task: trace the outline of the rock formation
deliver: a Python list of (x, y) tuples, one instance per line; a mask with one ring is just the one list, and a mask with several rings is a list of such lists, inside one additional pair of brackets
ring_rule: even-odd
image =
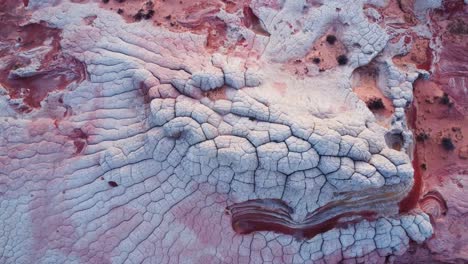
[(468, 5), (462, 1), (384, 0), (234, 0), (175, 1), (5, 0), (0, 5), (0, 244), (0, 263), (368, 263), (467, 262), (467, 206), (466, 185), (468, 146), (463, 136), (467, 133)]

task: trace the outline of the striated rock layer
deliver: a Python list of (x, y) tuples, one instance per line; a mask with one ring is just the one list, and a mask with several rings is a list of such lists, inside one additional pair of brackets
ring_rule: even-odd
[(129, 1), (8, 0), (0, 3), (0, 212), (0, 263), (305, 263), (466, 262), (466, 194), (464, 190), (468, 152), (465, 139), (467, 104), (466, 80), (467, 72), (467, 5), (460, 1), (333, 1), (277, 0)]

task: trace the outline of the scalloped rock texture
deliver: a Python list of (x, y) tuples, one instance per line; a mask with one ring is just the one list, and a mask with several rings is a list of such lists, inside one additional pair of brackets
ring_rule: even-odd
[(467, 163), (468, 63), (468, 5), (462, 1), (384, 0), (325, 1), (317, 0), (227, 0), (177, 1), (5, 0), (0, 5), (0, 263), (438, 263), (463, 263), (468, 261), (468, 226)]

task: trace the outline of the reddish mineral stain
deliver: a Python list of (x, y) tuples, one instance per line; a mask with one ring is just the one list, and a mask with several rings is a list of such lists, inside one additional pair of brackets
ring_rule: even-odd
[(78, 154), (82, 152), (87, 143), (88, 135), (80, 129), (78, 128), (74, 129), (73, 129), (71, 133), (68, 136), (73, 142), (76, 149), (75, 154)]
[[(422, 186), (422, 178), (419, 158), (418, 157), (417, 145), (415, 145), (414, 150), (412, 163), (414, 170), (414, 182), (413, 186), (411, 190), (404, 199), (400, 201), (399, 205), (399, 209), (400, 213), (404, 213), (408, 212), (416, 207), (418, 203), (421, 194)], [(413, 103), (407, 112), (408, 123), (411, 129), (413, 129), (413, 131), (416, 126), (417, 109), (415, 101)]]
[(244, 16), (243, 22), (246, 27), (252, 29), (255, 33), (266, 36), (269, 36), (270, 34), (262, 28), (259, 18), (257, 17), (249, 6), (244, 6), (243, 11), (245, 18)]
[[(284, 201), (276, 199), (256, 199), (230, 205), (227, 209), (227, 213), (231, 214), (231, 222), (233, 230), (239, 234), (248, 234), (261, 231), (270, 231), (293, 236), (297, 239), (308, 239), (312, 238), (318, 234), (323, 233), (337, 227), (344, 227), (364, 219), (373, 219), (376, 213), (368, 211), (359, 211), (343, 213), (320, 221), (320, 219), (313, 219), (316, 215), (307, 216), (305, 222), (295, 222), (291, 217), (293, 210)], [(360, 216), (350, 221), (339, 221), (346, 217), (351, 217), (353, 216)]]
[(224, 86), (220, 88), (215, 90), (211, 90), (203, 93), (203, 97), (204, 96), (214, 101), (219, 100), (225, 100), (227, 99), (227, 95), (226, 94), (227, 90), (226, 86)]
[(422, 186), (422, 179), (421, 170), (417, 152), (415, 147), (413, 162), (412, 160), (412, 164), (414, 168), (414, 184), (411, 190), (408, 194), (404, 199), (400, 201), (399, 206), (399, 211), (400, 213), (404, 213), (408, 212), (416, 207), (418, 203), (421, 194)]
[(429, 71), (431, 69), (432, 59), (432, 51), (429, 45), (429, 39), (419, 37), (413, 34), (413, 38), (406, 36), (404, 38), (405, 43), (407, 44), (411, 43), (412, 38), (413, 42), (409, 53), (402, 56), (397, 56), (393, 58), (393, 61), (397, 66), (404, 67), (410, 64), (414, 64), (417, 68)]
[[(111, 1), (101, 4), (101, 8), (103, 8), (114, 11), (119, 14), (129, 23), (139, 22), (144, 20), (151, 21), (157, 26), (160, 26), (174, 32), (189, 32), (207, 36), (206, 48), (210, 51), (214, 51), (225, 45), (227, 29), (225, 22), (215, 16), (217, 12), (224, 7), (227, 12), (234, 13), (248, 5), (250, 1), (230, 1), (212, 0), (190, 1), (154, 1), (152, 2), (144, 0), (134, 0), (121, 3), (117, 1)], [(151, 16), (139, 15), (137, 13), (146, 14), (151, 11), (155, 12)], [(256, 20), (253, 14), (249, 13), (248, 17), (252, 21)], [(251, 29), (256, 29), (261, 28), (254, 23)]]
[[(24, 7), (12, 6), (9, 2), (0, 6), (0, 14), (2, 18), (0, 21), (0, 43), (11, 47), (7, 49), (0, 49), (0, 58), (4, 63), (5, 66), (0, 70), (0, 84), (4, 86), (12, 99), (22, 98), (25, 105), (16, 109), (22, 111), (31, 111), (31, 108), (39, 108), (42, 100), (47, 97), (48, 93), (55, 90), (63, 90), (71, 83), (75, 81), (82, 81), (85, 77), (85, 70), (83, 65), (75, 59), (62, 54), (60, 44), (60, 30), (51, 28), (44, 23), (29, 24), (20, 26), (21, 22), (24, 18), (25, 14)], [(43, 54), (33, 54), (33, 56), (17, 56), (23, 52), (30, 52), (38, 48), (46, 50)], [(14, 70), (31, 66), (28, 73), (24, 74), (17, 74)]]

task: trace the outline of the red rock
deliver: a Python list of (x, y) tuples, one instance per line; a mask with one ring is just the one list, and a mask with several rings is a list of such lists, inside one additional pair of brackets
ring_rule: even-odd
[(468, 159), (468, 146), (464, 146), (459, 149), (459, 154), (458, 154), (460, 159), (464, 159), (464, 160)]

